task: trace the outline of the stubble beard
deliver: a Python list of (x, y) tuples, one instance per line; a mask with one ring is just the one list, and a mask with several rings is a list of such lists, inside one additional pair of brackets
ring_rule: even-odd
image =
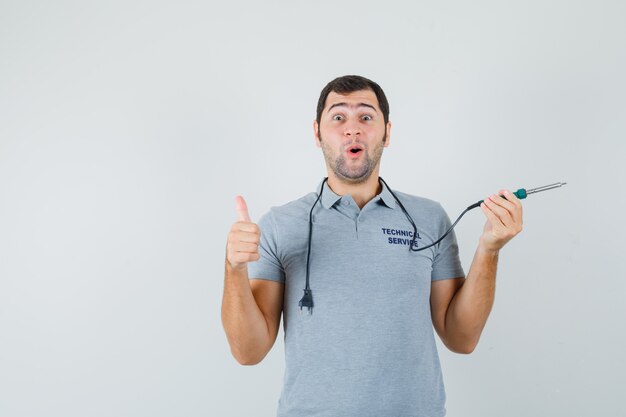
[(338, 156), (333, 159), (333, 153), (327, 144), (320, 135), (320, 141), (326, 164), (337, 177), (344, 182), (352, 184), (357, 184), (365, 182), (369, 179), (371, 175), (378, 165), (382, 155), (386, 138), (386, 131), (381, 141), (377, 143), (371, 154), (368, 152), (368, 148), (363, 148), (365, 153), (363, 162), (354, 168), (350, 168), (349, 163), (343, 151), (340, 151)]

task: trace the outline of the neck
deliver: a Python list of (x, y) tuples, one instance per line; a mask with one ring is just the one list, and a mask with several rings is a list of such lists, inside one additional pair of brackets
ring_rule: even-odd
[(379, 180), (378, 170), (375, 170), (366, 181), (356, 184), (343, 181), (337, 177), (331, 172), (329, 171), (327, 183), (331, 190), (337, 194), (342, 196), (347, 194), (351, 195), (357, 206), (361, 209), (368, 202), (382, 191), (382, 186)]

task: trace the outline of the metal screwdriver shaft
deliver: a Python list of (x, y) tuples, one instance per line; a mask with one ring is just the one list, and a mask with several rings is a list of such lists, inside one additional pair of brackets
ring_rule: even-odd
[[(568, 183), (562, 182), (552, 184), (548, 185), (527, 190), (522, 188), (512, 193), (519, 199), (526, 199), (527, 195), (556, 188), (560, 187)], [(467, 208), (469, 209), (474, 208), (479, 206), (485, 200), (481, 200)], [(504, 194), (499, 196), (505, 198)]]
[(566, 185), (568, 183), (562, 182), (558, 182), (553, 184), (552, 184), (527, 190), (525, 191), (527, 195), (556, 188)]

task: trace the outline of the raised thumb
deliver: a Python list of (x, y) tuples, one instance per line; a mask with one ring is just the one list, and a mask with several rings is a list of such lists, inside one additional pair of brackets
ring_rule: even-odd
[(238, 214), (238, 221), (252, 222), (249, 216), (247, 205), (243, 197), (239, 195), (235, 197), (235, 202), (236, 210)]

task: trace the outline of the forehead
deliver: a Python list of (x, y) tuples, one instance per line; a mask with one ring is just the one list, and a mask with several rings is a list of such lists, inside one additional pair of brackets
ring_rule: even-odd
[(325, 102), (324, 111), (326, 111), (334, 104), (341, 103), (345, 103), (349, 105), (357, 105), (360, 103), (368, 104), (374, 107), (380, 112), (380, 109), (376, 95), (373, 91), (368, 89), (369, 90), (360, 90), (348, 93), (342, 94), (332, 91), (328, 95)]

